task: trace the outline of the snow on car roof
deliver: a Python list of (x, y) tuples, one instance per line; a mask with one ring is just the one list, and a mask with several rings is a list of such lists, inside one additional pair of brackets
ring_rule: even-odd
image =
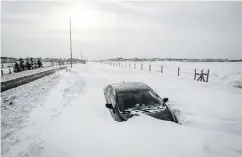
[(122, 82), (124, 83), (120, 83), (112, 84), (115, 88), (117, 91), (118, 92), (127, 92), (136, 91), (140, 91), (149, 90), (149, 87), (145, 84), (141, 82)]

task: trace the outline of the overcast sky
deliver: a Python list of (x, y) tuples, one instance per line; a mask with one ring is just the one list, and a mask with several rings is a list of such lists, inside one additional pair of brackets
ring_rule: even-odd
[(2, 56), (23, 57), (59, 57), (68, 58), (70, 53), (69, 46), (69, 18), (71, 14), (72, 21), (73, 57), (80, 58), (82, 50), (84, 58), (91, 59), (104, 59), (118, 57), (134, 57), (147, 58), (151, 57), (190, 58), (217, 58), (242, 59), (242, 2), (106, 2), (33, 2), (14, 1), (16, 2), (2, 2), (1, 15), (1, 28)]

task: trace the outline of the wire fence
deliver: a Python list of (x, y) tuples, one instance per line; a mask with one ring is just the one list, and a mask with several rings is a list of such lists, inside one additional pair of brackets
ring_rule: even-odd
[(165, 64), (161, 64), (154, 62), (112, 62), (108, 61), (110, 62), (105, 61), (107, 62), (99, 62), (102, 63), (107, 64), (111, 66), (114, 66), (124, 68), (134, 69), (144, 71), (156, 72), (160, 73), (164, 75), (173, 76), (177, 76), (183, 78), (189, 78), (196, 80), (194, 81), (207, 82), (209, 81), (210, 72), (211, 73), (209, 69), (199, 68), (186, 67), (166, 65)]

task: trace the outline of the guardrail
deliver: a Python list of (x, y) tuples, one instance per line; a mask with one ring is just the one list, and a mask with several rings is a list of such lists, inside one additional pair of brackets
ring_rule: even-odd
[(3, 82), (1, 82), (1, 92), (14, 88), (19, 86), (30, 82), (38, 79), (45, 76), (55, 73), (57, 71), (62, 70), (68, 67), (66, 66), (62, 66), (64, 67), (61, 67), (54, 69), (49, 70), (35, 74), (31, 75), (25, 76), (18, 78)]

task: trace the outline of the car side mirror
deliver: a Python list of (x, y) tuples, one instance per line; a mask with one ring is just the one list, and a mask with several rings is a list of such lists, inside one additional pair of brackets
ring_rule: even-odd
[(111, 104), (106, 104), (106, 107), (110, 109), (114, 109), (113, 105)]
[(167, 98), (163, 98), (163, 102), (165, 103), (168, 102), (169, 99)]

